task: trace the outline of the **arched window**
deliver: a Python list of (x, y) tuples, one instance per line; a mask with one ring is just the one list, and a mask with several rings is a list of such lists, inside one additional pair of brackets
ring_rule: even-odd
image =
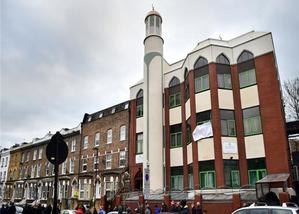
[(177, 77), (173, 77), (169, 84), (169, 108), (173, 108), (181, 105), (181, 99), (180, 86), (180, 82), (178, 78)]
[(139, 118), (137, 117), (142, 117), (143, 115), (143, 91), (141, 88), (137, 94), (136, 99), (136, 117)]
[(216, 59), (216, 68), (217, 76), (218, 88), (225, 89), (232, 89), (231, 78), (230, 63), (228, 59), (224, 54), (220, 54)]
[(220, 54), (216, 59), (216, 63), (223, 64), (228, 64), (229, 66), (230, 63), (228, 59), (224, 54)]
[(253, 59), (254, 59), (254, 55), (250, 52), (246, 50), (244, 50), (239, 56), (237, 62), (240, 63)]
[(180, 82), (178, 78), (177, 77), (173, 77), (170, 82), (169, 85), (169, 87), (172, 87), (180, 84)]
[(194, 65), (194, 69), (196, 69), (204, 66), (208, 64), (208, 63), (207, 59), (203, 58), (204, 57), (199, 57), (196, 61)]
[(209, 89), (209, 76), (208, 63), (207, 59), (203, 58), (204, 57), (199, 57), (195, 63), (194, 66), (194, 73), (195, 89), (195, 93), (198, 93)]
[(190, 97), (189, 86), (188, 74), (188, 70), (186, 67), (185, 69), (184, 75), (185, 85), (185, 103), (189, 98)]
[(240, 55), (238, 58), (238, 70), (239, 76), (240, 88), (243, 88), (251, 86), (256, 84), (256, 79), (255, 68), (254, 57), (252, 53), (248, 51), (244, 50)]

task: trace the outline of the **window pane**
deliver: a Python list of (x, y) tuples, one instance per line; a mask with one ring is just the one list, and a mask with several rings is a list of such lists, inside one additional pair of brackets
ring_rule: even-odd
[(252, 69), (248, 71), (248, 85), (251, 85), (256, 83), (255, 69)]
[(222, 135), (227, 136), (228, 134), (227, 130), (228, 126), (227, 128), (227, 124), (226, 120), (221, 120), (221, 131)]
[(224, 88), (224, 74), (217, 74), (218, 87), (220, 88)]
[(228, 135), (231, 136), (235, 136), (236, 134), (235, 125), (235, 121), (233, 120), (229, 120), (227, 121), (228, 127)]
[(232, 89), (231, 82), (231, 75), (229, 74), (224, 74), (224, 88), (231, 89)]

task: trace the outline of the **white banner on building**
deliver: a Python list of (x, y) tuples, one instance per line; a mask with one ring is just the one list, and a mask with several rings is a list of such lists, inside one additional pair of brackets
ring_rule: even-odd
[(238, 153), (237, 143), (235, 142), (222, 142), (222, 149), (223, 153), (236, 154)]
[(193, 139), (194, 141), (198, 141), (198, 140), (212, 136), (213, 136), (213, 134), (212, 125), (210, 121), (205, 123), (204, 123), (200, 125), (197, 125), (192, 134), (193, 135)]

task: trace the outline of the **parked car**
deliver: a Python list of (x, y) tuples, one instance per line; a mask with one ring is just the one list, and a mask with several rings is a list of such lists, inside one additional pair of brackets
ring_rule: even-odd
[(62, 209), (61, 214), (75, 214), (76, 212), (76, 210), (63, 210)]
[(23, 207), (18, 205), (15, 206), (16, 210), (16, 214), (22, 214), (23, 210)]
[(297, 207), (292, 206), (292, 207), (284, 205), (282, 206), (266, 206), (268, 205), (261, 206), (257, 206), (254, 204), (248, 207), (241, 208), (233, 212), (232, 214), (299, 214), (299, 208)]

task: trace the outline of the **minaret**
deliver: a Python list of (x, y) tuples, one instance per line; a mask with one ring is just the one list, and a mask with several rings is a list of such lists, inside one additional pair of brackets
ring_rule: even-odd
[[(144, 142), (143, 146), (144, 156), (144, 163), (143, 165), (145, 174), (144, 187), (144, 192), (146, 196), (148, 189), (153, 190), (163, 189), (163, 44), (164, 42), (161, 36), (162, 26), (162, 19), (160, 14), (153, 9), (146, 16), (145, 20), (146, 30), (146, 36), (144, 40), (144, 93)], [(146, 173), (149, 169), (149, 182), (146, 182), (147, 178)]]

